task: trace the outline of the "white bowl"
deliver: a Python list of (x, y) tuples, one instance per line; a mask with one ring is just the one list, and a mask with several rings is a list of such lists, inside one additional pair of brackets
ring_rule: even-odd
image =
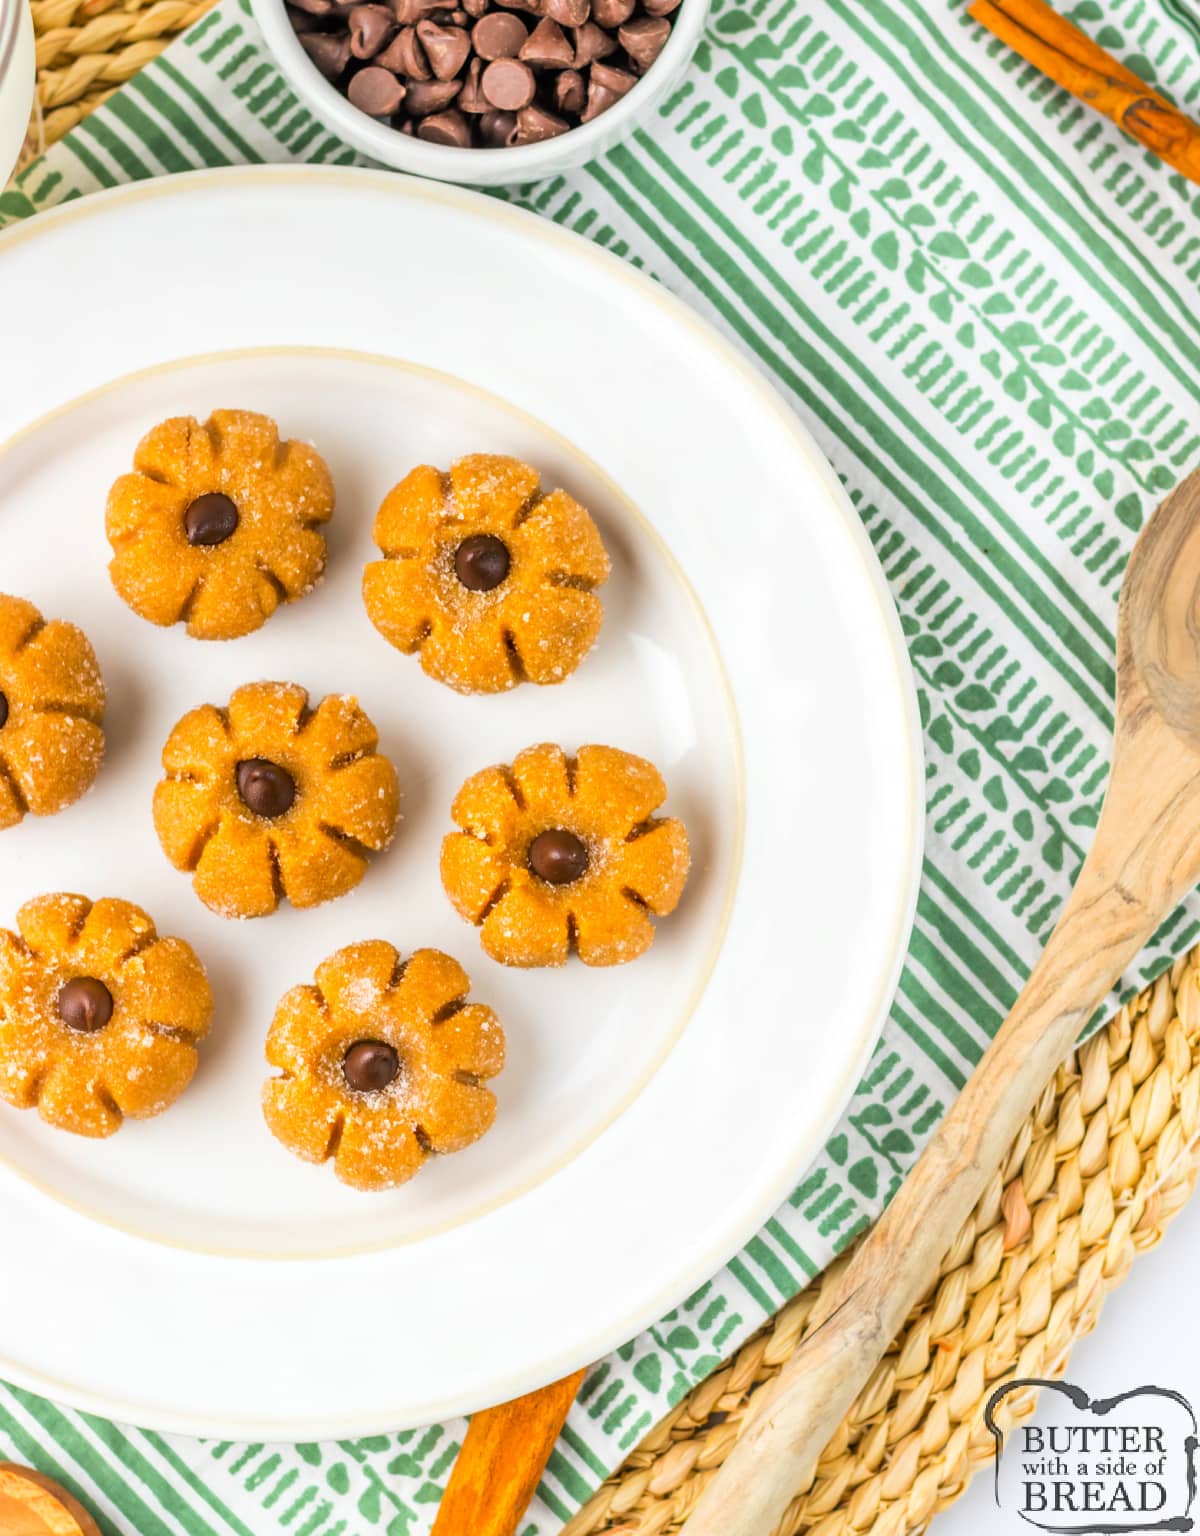
[(708, 0), (684, 0), (673, 15), (673, 29), (664, 49), (642, 80), (600, 117), (555, 138), (528, 145), (497, 149), (460, 148), (430, 143), (405, 134), (362, 113), (318, 71), (299, 42), (286, 13), (283, 0), (252, 0), (252, 10), (277, 62), (292, 87), (317, 116), (348, 143), (377, 162), (402, 171), (446, 181), (485, 186), (534, 181), (577, 166), (604, 152), (633, 130), (636, 121), (648, 117), (683, 75), (699, 40), (708, 10)]

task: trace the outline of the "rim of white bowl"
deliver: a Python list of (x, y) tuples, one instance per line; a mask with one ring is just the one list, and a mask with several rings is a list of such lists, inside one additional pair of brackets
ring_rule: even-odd
[(0, 88), (5, 84), (15, 53), (23, 6), (27, 0), (0, 0)]
[(469, 183), (480, 178), (488, 183), (533, 181), (569, 156), (572, 164), (582, 163), (620, 138), (685, 68), (701, 37), (709, 0), (683, 0), (674, 13), (672, 31), (660, 56), (632, 89), (599, 117), (556, 137), (528, 145), (494, 149), (462, 148), (435, 144), (403, 134), (358, 110), (312, 63), (287, 17), (283, 0), (252, 0), (254, 13), (276, 59), (291, 84), (319, 115), (350, 143), (384, 165), (430, 178)]

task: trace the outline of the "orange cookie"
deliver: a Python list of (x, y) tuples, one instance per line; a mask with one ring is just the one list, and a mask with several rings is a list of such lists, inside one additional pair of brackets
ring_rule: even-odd
[(583, 746), (572, 760), (557, 746), (545, 744), (522, 751), (511, 765), (486, 768), (466, 781), (453, 804), (452, 817), (462, 830), (445, 837), (441, 858), (442, 884), (459, 914), (481, 928), (482, 947), (491, 957), (513, 967), (561, 966), (573, 948), (587, 965), (608, 966), (633, 960), (650, 948), (655, 932), (651, 917), (668, 915), (680, 901), (690, 865), (688, 837), (681, 821), (653, 816), (666, 797), (666, 787), (656, 767), (642, 758), (606, 746)]
[(17, 915), (19, 935), (0, 929), (0, 1097), (21, 1110), (36, 1107), (45, 1122), (78, 1135), (99, 1138), (115, 1134), (126, 1118), (148, 1119), (168, 1108), (186, 1088), (197, 1066), (196, 1044), (209, 1030), (213, 1000), (205, 971), (190, 946), (179, 938), (160, 938), (150, 917), (136, 905), (110, 897), (94, 903), (79, 895), (59, 894), (30, 900)]
[(547, 685), (561, 682), (575, 670), (596, 641), (602, 623), (602, 605), (594, 591), (609, 575), (611, 565), (595, 525), (586, 510), (561, 489), (542, 495), (537, 471), (519, 460), (499, 455), (475, 454), (455, 461), (447, 475), (427, 465), (414, 469), (387, 495), (376, 518), (374, 536), (385, 557), (365, 567), (364, 601), (372, 623), (393, 646), (406, 653), (419, 652), (424, 671), (463, 694), (505, 691), (524, 681)]
[(19, 823), (27, 812), (40, 816), (54, 815), (82, 797), (96, 780), (104, 754), (103, 720), (106, 696), (95, 654), (86, 636), (74, 625), (61, 620), (46, 621), (31, 602), (0, 594), (0, 830)]
[(276, 424), (268, 417), (248, 411), (215, 411), (203, 425), (191, 417), (171, 418), (151, 430), (136, 447), (133, 472), (117, 479), (108, 496), (106, 528), (114, 553), (109, 572), (118, 594), (138, 615), (162, 627), (185, 622), (191, 637), (225, 641), (258, 630), (280, 605), (306, 596), (323, 577), (327, 549), (321, 528), (333, 515), (335, 490), (325, 461), (306, 443), (280, 440)]
[(497, 1103), (483, 1083), (503, 1070), (506, 1038), (491, 1008), (466, 1001), (471, 981), (457, 961), (435, 949), (421, 949), (404, 961), (389, 942), (368, 941), (340, 949), (317, 968), (314, 985), (296, 986), (281, 1000), (267, 1038), (266, 1059), (281, 1074), (264, 1084), (263, 1110), (270, 1132), (295, 1155), (316, 1164), (332, 1159), (340, 1180), (362, 1190), (385, 1190), (409, 1181), (430, 1154), (458, 1152), (480, 1138), (491, 1127)]
[(237, 689), (224, 709), (205, 704), (180, 719), (164, 747), (162, 759), (167, 777), (155, 788), (154, 821), (163, 848), (174, 867), (192, 874), (195, 892), (212, 911), (231, 919), (268, 916), (285, 897), (294, 907), (311, 907), (344, 895), (360, 883), (367, 869), (368, 853), (384, 850), (394, 837), (399, 815), (399, 788), (393, 764), (378, 752), (378, 732), (353, 696), (329, 695), (312, 711), (305, 688), (289, 683), (260, 682)]

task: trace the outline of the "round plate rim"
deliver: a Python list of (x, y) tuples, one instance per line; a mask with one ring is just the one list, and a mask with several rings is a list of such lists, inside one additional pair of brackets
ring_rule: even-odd
[[(899, 618), (878, 561), (847, 494), (812, 435), (771, 382), (719, 330), (666, 287), (593, 242), (529, 211), (463, 188), (367, 168), (295, 164), (227, 167), (194, 171), (108, 188), (44, 211), (0, 233), (0, 264), (11, 249), (77, 220), (107, 216), (132, 203), (237, 183), (361, 185), (390, 196), (444, 204), (509, 227), (594, 265), (606, 281), (622, 281), (643, 302), (651, 302), (713, 354), (716, 362), (769, 413), (823, 480), (831, 506), (839, 514), (888, 638), (907, 739), (907, 872), (895, 899), (888, 965), (881, 969), (874, 1005), (866, 1011), (859, 1039), (839, 1078), (825, 1093), (825, 1114), (813, 1119), (776, 1175), (728, 1221), (686, 1268), (628, 1318), (609, 1322), (589, 1336), (510, 1375), (485, 1393), (428, 1401), (382, 1419), (374, 1409), (360, 1418), (307, 1416), (285, 1419), (239, 1413), (214, 1417), (132, 1401), (65, 1382), (0, 1355), (0, 1376), (9, 1382), (84, 1411), (166, 1433), (223, 1438), (287, 1441), (347, 1438), (420, 1426), (516, 1397), (599, 1358), (644, 1329), (720, 1269), (788, 1195), (805, 1163), (815, 1155), (841, 1114), (878, 1039), (903, 966), (920, 884), (925, 813), (920, 787), (924, 756), (915, 681)], [(6, 437), (19, 436), (26, 422), (22, 419)], [(38, 407), (30, 421), (47, 413)]]

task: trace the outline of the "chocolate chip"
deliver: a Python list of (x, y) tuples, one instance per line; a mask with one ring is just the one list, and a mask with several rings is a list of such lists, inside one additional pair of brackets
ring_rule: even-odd
[(516, 115), (510, 112), (493, 110), (486, 111), (479, 119), (480, 142), (484, 148), (498, 148), (507, 147), (512, 143), (517, 123)]
[(294, 31), (302, 41), (304, 36), (312, 32), (321, 25), (321, 19), (285, 4), (285, 11)]
[(597, 60), (607, 57), (615, 51), (618, 45), (613, 37), (593, 22), (589, 21), (582, 26), (576, 29), (574, 34), (575, 46), (574, 66), (582, 70)]
[(397, 22), (402, 26), (413, 25), (441, 8), (436, 0), (392, 0), (392, 6)]
[(396, 76), (381, 66), (372, 64), (356, 73), (351, 80), (347, 92), (348, 100), (360, 110), (373, 117), (385, 118), (394, 114), (406, 98), (406, 89)]
[(502, 583), (509, 573), (511, 561), (508, 548), (500, 538), (490, 534), (477, 534), (469, 537), (457, 547), (454, 562), (456, 575), (461, 584), (469, 590), (477, 592), (491, 591)]
[(326, 79), (335, 80), (346, 70), (350, 57), (350, 38), (348, 33), (310, 33), (301, 35), (300, 40), (306, 52), (319, 71)]
[(670, 36), (671, 22), (665, 17), (644, 16), (619, 27), (618, 34), (619, 41), (636, 65), (643, 71), (649, 68), (658, 57)]
[(256, 758), (239, 762), (236, 769), (236, 780), (240, 797), (251, 811), (265, 819), (277, 819), (291, 809), (296, 797), (296, 786), (293, 777), (284, 768), (266, 759)]
[(635, 10), (635, 0), (592, 0), (591, 20), (604, 29), (615, 30), (629, 20)]
[(418, 127), (417, 136), (426, 141), (461, 148), (470, 148), (472, 140), (470, 126), (460, 110), (452, 109), (446, 112), (435, 114), (423, 119)]
[(461, 28), (441, 25), (432, 21), (426, 20), (417, 24), (416, 31), (434, 75), (438, 80), (448, 80), (454, 78), (462, 68), (471, 51), (471, 41), (467, 33)]
[(528, 145), (556, 137), (601, 115), (628, 93), (653, 66), (669, 41), (677, 0), (284, 0), (286, 14), (316, 68), (364, 111), (410, 137), (453, 147), (493, 148)]
[(399, 1056), (395, 1048), (385, 1042), (362, 1040), (350, 1046), (345, 1053), (342, 1066), (345, 1081), (353, 1091), (363, 1093), (379, 1092), (387, 1088), (399, 1075), (400, 1067)]
[(616, 69), (597, 62), (592, 67), (589, 80), (587, 104), (581, 116), (581, 122), (590, 122), (612, 107), (619, 100), (637, 83), (636, 77), (623, 70)]
[(4, 693), (0, 690), (0, 729), (3, 729), (7, 722), (9, 714), (9, 706), (7, 698)]
[(374, 58), (389, 42), (396, 31), (397, 23), (390, 9), (380, 4), (367, 3), (355, 6), (349, 15), (348, 22), (351, 40), (351, 53), (356, 58), (365, 60)]
[(190, 546), (211, 547), (223, 543), (236, 531), (239, 521), (239, 514), (233, 501), (223, 494), (214, 492), (202, 495), (194, 499), (186, 509), (184, 520), (185, 533)]
[(589, 82), (587, 100), (584, 111), (580, 114), (580, 122), (585, 123), (591, 122), (615, 105), (620, 98), (617, 94), (594, 82)]
[(477, 22), (471, 32), (471, 41), (478, 56), (485, 61), (516, 57), (525, 43), (528, 35), (525, 24), (512, 12), (496, 11), (486, 15)]
[(494, 107), (502, 110), (517, 111), (532, 102), (536, 88), (536, 82), (532, 71), (529, 66), (517, 59), (503, 58), (489, 63), (483, 73), (481, 83), (484, 94)]
[(519, 144), (535, 143), (558, 136), (568, 131), (570, 124), (564, 120), (535, 105), (522, 109), (517, 115), (517, 121), (512, 142)]
[(571, 65), (574, 58), (574, 47), (558, 24), (549, 18), (542, 18), (520, 50), (520, 58), (531, 64), (538, 65), (548, 68), (560, 69)]
[(88, 1034), (98, 1032), (108, 1024), (113, 1014), (113, 998), (107, 987), (98, 979), (87, 976), (70, 979), (60, 990), (57, 997), (57, 1011), (62, 1022), (72, 1031)]
[(576, 835), (564, 829), (556, 828), (541, 832), (530, 844), (528, 855), (529, 866), (539, 878), (555, 886), (569, 884), (580, 878), (588, 869), (589, 859), (587, 847)]
[(595, 63), (591, 69), (590, 82), (612, 92), (617, 97), (623, 96), (637, 84), (637, 77), (627, 71), (601, 63)]
[(405, 76), (410, 83), (414, 81), (427, 81), (432, 78), (432, 71), (418, 38), (415, 27), (409, 26), (401, 30), (382, 53), (376, 57), (375, 63), (397, 74)]
[(586, 104), (587, 88), (582, 73), (574, 69), (565, 69), (557, 75), (554, 82), (554, 91), (555, 103), (559, 112), (574, 115), (580, 113)]
[(442, 111), (458, 96), (462, 83), (456, 80), (448, 81), (415, 81), (409, 88), (406, 99), (406, 110), (413, 117), (421, 117)]
[(461, 91), (456, 99), (456, 107), (460, 112), (472, 114), (482, 114), (491, 110), (481, 88), (481, 75), (484, 64), (480, 57), (473, 57), (469, 63)]

